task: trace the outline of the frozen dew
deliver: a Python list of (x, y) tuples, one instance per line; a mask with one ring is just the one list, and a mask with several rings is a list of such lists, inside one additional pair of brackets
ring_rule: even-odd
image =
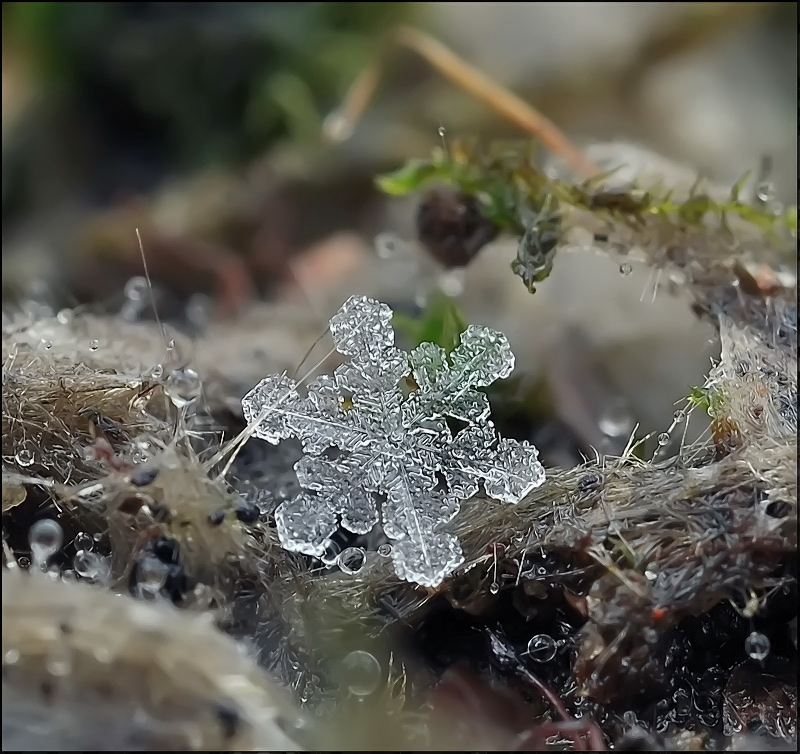
[(557, 649), (556, 641), (548, 635), (544, 634), (534, 635), (528, 642), (527, 653), (531, 660), (538, 663), (543, 663), (548, 662), (555, 657)]
[(74, 539), (74, 544), (76, 551), (82, 550), (91, 551), (94, 545), (94, 540), (92, 536), (85, 532), (79, 532)]
[(351, 652), (342, 660), (341, 667), (343, 682), (349, 692), (358, 697), (365, 697), (374, 693), (380, 684), (382, 673), (381, 665), (374, 655), (364, 650), (356, 650)]
[(357, 547), (347, 547), (338, 556), (336, 562), (342, 572), (349, 575), (354, 575), (361, 571), (365, 564), (366, 560), (366, 554), (363, 548)]
[(30, 450), (26, 448), (21, 448), (16, 454), (15, 459), (17, 464), (22, 467), (28, 467), (33, 464), (35, 459), (34, 454)]
[(180, 367), (171, 371), (166, 380), (165, 389), (171, 401), (178, 409), (189, 405), (199, 398), (202, 392), (202, 382), (199, 373), (190, 367)]
[(745, 651), (750, 658), (757, 661), (762, 661), (766, 659), (770, 653), (771, 645), (769, 638), (765, 635), (753, 630), (745, 640)]
[(624, 276), (628, 276), (632, 274), (633, 268), (630, 263), (625, 262), (619, 265), (619, 269), (620, 273)]
[(659, 446), (662, 447), (667, 446), (670, 440), (670, 436), (668, 432), (663, 432), (658, 435), (657, 440)]
[(31, 526), (29, 532), (29, 542), (34, 566), (39, 569), (43, 569), (50, 557), (59, 551), (63, 541), (63, 530), (57, 522), (51, 519), (42, 519)]
[(598, 426), (602, 433), (610, 438), (616, 438), (629, 435), (633, 428), (634, 423), (632, 415), (628, 409), (626, 401), (620, 397), (610, 400), (598, 421)]

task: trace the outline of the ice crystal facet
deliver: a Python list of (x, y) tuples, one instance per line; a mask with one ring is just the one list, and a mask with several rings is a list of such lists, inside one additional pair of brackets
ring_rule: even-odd
[(393, 542), (391, 553), (396, 572), (402, 579), (435, 587), (464, 560), (457, 538), (444, 528), (457, 514), (461, 502), (477, 492), (481, 484), (489, 496), (514, 505), (546, 478), (535, 447), (525, 442), (500, 438), (490, 420), (489, 402), (480, 389), (511, 373), (515, 360), (505, 335), (485, 327), (470, 326), (462, 333), (460, 344), (449, 354), (434, 344), (424, 343), (408, 353), (395, 348), (391, 308), (366, 296), (352, 296), (330, 321), (330, 330), (339, 353), (350, 358), (333, 372), (313, 380), (302, 396), (295, 381), (284, 375), (268, 375), (243, 398), (244, 417), (254, 426), (254, 435), (273, 444), (293, 436), (303, 442), (304, 456), (294, 467), (304, 492), (278, 506), (275, 516), (280, 541), (286, 549), (320, 557), (330, 536), (341, 526), (353, 533), (366, 534), (378, 524)]

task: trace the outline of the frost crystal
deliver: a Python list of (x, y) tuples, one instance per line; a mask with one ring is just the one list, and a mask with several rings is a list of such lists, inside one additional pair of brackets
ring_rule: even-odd
[(280, 505), (276, 511), (277, 530), (283, 547), (320, 558), (328, 538), (341, 526), (353, 533), (364, 534), (380, 523), (386, 536), (394, 540), (391, 553), (395, 569), (401, 579), (436, 587), (464, 561), (458, 539), (444, 528), (457, 514), (461, 502), (477, 492), (481, 483), (489, 496), (514, 505), (546, 478), (535, 447), (525, 442), (499, 438), (490, 418), (487, 396), (478, 389), (510, 374), (515, 360), (505, 335), (485, 327), (470, 326), (462, 335), (460, 344), (450, 355), (434, 344), (424, 343), (408, 353), (395, 348), (391, 308), (365, 296), (351, 296), (329, 323), (338, 353), (351, 358), (329, 375), (322, 376), (310, 383), (302, 396), (295, 381), (284, 375), (268, 375), (243, 398), (244, 413), (256, 436), (274, 444), (292, 436), (301, 440), (305, 455), (294, 467), (304, 492)]

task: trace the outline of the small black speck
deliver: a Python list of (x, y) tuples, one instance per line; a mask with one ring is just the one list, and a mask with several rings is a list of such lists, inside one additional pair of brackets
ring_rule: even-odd
[(223, 737), (226, 739), (230, 739), (234, 737), (238, 731), (241, 720), (239, 713), (229, 703), (217, 703), (215, 706), (215, 713), (221, 725)]
[(149, 485), (157, 478), (159, 471), (157, 468), (150, 468), (148, 469), (142, 469), (133, 473), (130, 478), (130, 483), (136, 487), (143, 487)]
[(602, 480), (599, 474), (593, 473), (589, 473), (581, 479), (578, 484), (579, 490), (583, 492), (586, 492), (595, 488), (600, 484)]
[(66, 635), (71, 633), (72, 629), (70, 625), (69, 624), (65, 622), (61, 622), (59, 625), (59, 629), (61, 633)]
[(256, 504), (249, 502), (241, 502), (236, 508), (236, 516), (239, 521), (247, 524), (254, 523), (259, 519), (261, 512)]
[(217, 526), (221, 524), (224, 519), (225, 515), (225, 511), (221, 510), (217, 510), (208, 515), (208, 520), (209, 524), (213, 526)]

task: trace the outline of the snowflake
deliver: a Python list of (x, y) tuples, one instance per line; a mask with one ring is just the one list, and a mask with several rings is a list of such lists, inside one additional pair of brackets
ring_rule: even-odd
[(304, 457), (294, 466), (303, 492), (278, 506), (275, 514), (279, 539), (286, 549), (321, 557), (327, 539), (341, 526), (354, 534), (366, 534), (380, 523), (386, 536), (393, 540), (392, 557), (396, 574), (407, 581), (436, 587), (464, 561), (458, 540), (445, 526), (458, 514), (460, 503), (478, 492), (481, 483), (488, 496), (514, 504), (544, 482), (545, 473), (532, 444), (499, 437), (491, 420), (487, 396), (479, 389), (511, 374), (515, 361), (506, 336), (487, 327), (469, 326), (461, 336), (460, 343), (450, 354), (432, 343), (423, 343), (408, 354), (395, 347), (389, 306), (363, 296), (351, 297), (330, 321), (330, 330), (338, 352), (349, 358), (331, 374), (316, 378), (301, 395), (298, 383), (284, 374), (267, 376), (242, 399), (245, 418), (254, 428), (254, 435), (272, 444), (294, 436), (303, 443)]

